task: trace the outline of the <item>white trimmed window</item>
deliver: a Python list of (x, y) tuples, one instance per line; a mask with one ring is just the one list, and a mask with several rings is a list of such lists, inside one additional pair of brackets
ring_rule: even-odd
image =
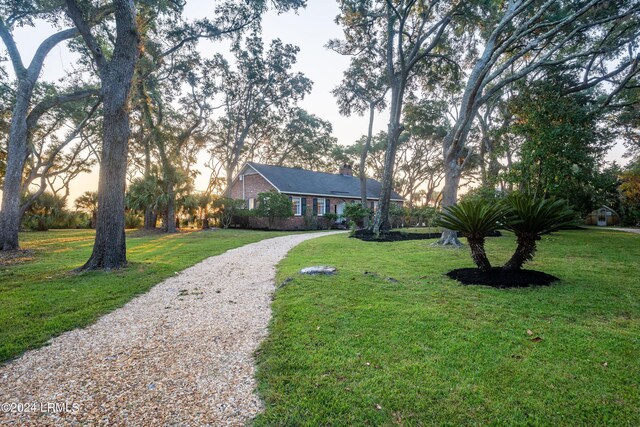
[(254, 209), (255, 207), (255, 198), (248, 198), (248, 202), (247, 205), (248, 209)]
[(292, 202), (294, 215), (297, 216), (301, 216), (302, 214), (302, 209), (301, 198), (299, 197), (292, 197)]
[(322, 216), (325, 215), (326, 211), (325, 212), (326, 206), (326, 199), (324, 198), (318, 198), (317, 201), (316, 207), (318, 216)]

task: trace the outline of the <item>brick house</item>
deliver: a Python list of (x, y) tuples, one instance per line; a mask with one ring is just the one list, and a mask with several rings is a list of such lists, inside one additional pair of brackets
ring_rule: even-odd
[[(293, 217), (279, 221), (275, 228), (291, 230), (314, 228), (323, 228), (329, 223), (322, 217), (327, 213), (334, 213), (341, 217), (346, 203), (360, 201), (360, 179), (353, 176), (352, 168), (348, 165), (343, 165), (337, 174), (317, 172), (294, 168), (267, 165), (250, 162), (244, 165), (231, 184), (231, 198), (244, 200), (248, 209), (254, 208), (259, 193), (275, 190), (290, 197), (293, 205)], [(377, 209), (382, 184), (372, 178), (367, 180), (367, 196), (371, 209)], [(266, 218), (250, 218), (248, 226), (252, 228), (266, 228)], [(404, 200), (398, 193), (392, 192), (392, 202), (402, 205)]]

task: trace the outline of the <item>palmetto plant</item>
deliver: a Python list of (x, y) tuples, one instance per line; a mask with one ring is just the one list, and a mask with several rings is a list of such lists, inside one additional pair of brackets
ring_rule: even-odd
[(536, 250), (536, 242), (541, 239), (541, 235), (557, 230), (572, 223), (575, 217), (574, 213), (567, 205), (566, 201), (558, 199), (544, 199), (531, 195), (519, 193), (513, 193), (505, 201), (506, 212), (502, 221), (504, 228), (513, 232), (517, 238), (517, 248), (510, 260), (504, 265), (503, 270), (519, 270), (526, 261), (532, 260)]
[(472, 259), (479, 269), (485, 272), (491, 270), (491, 265), (486, 255), (484, 247), (485, 237), (494, 231), (499, 226), (499, 222), (505, 215), (504, 206), (500, 203), (489, 204), (485, 202), (476, 200), (467, 200), (446, 208), (435, 222), (436, 225), (452, 230), (463, 232), (467, 238), (471, 252)]

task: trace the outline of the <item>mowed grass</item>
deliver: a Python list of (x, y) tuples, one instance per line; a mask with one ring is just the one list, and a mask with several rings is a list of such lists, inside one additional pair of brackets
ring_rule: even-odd
[[(275, 294), (270, 336), (257, 353), (259, 386), (267, 410), (254, 421), (258, 425), (316, 426), (387, 425), (419, 426), (424, 425), (640, 425), (640, 236), (627, 233), (589, 230), (559, 232), (542, 238), (535, 261), (525, 267), (554, 274), (562, 280), (552, 286), (518, 289), (497, 289), (480, 286), (463, 286), (442, 275), (451, 269), (473, 266), (467, 248), (459, 250), (430, 247), (431, 241), (384, 243), (363, 242), (340, 235), (311, 240), (295, 248), (279, 267), (278, 279), (295, 278)], [(497, 264), (507, 260), (515, 246), (512, 234), (487, 240), (489, 256)], [(300, 268), (319, 264), (337, 266), (339, 273), (331, 277), (302, 277), (296, 273)]]
[(102, 315), (123, 305), (133, 297), (144, 292), (167, 277), (206, 258), (249, 243), (286, 234), (288, 233), (224, 230), (182, 233), (178, 234), (155, 234), (137, 237), (138, 232), (130, 233), (127, 242), (129, 266), (122, 270), (108, 273), (96, 272), (77, 274), (70, 272), (87, 261), (91, 252), (95, 233), (88, 230), (63, 230), (59, 231), (21, 233), (21, 247), (34, 252), (34, 259), (21, 264), (0, 267), (0, 362), (17, 356), (26, 350), (41, 346), (52, 337), (69, 330), (90, 324)]

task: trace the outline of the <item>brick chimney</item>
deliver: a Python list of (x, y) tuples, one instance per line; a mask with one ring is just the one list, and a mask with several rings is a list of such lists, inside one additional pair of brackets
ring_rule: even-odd
[(339, 170), (339, 174), (345, 176), (353, 176), (353, 170), (351, 165), (346, 163), (342, 165), (341, 166)]

